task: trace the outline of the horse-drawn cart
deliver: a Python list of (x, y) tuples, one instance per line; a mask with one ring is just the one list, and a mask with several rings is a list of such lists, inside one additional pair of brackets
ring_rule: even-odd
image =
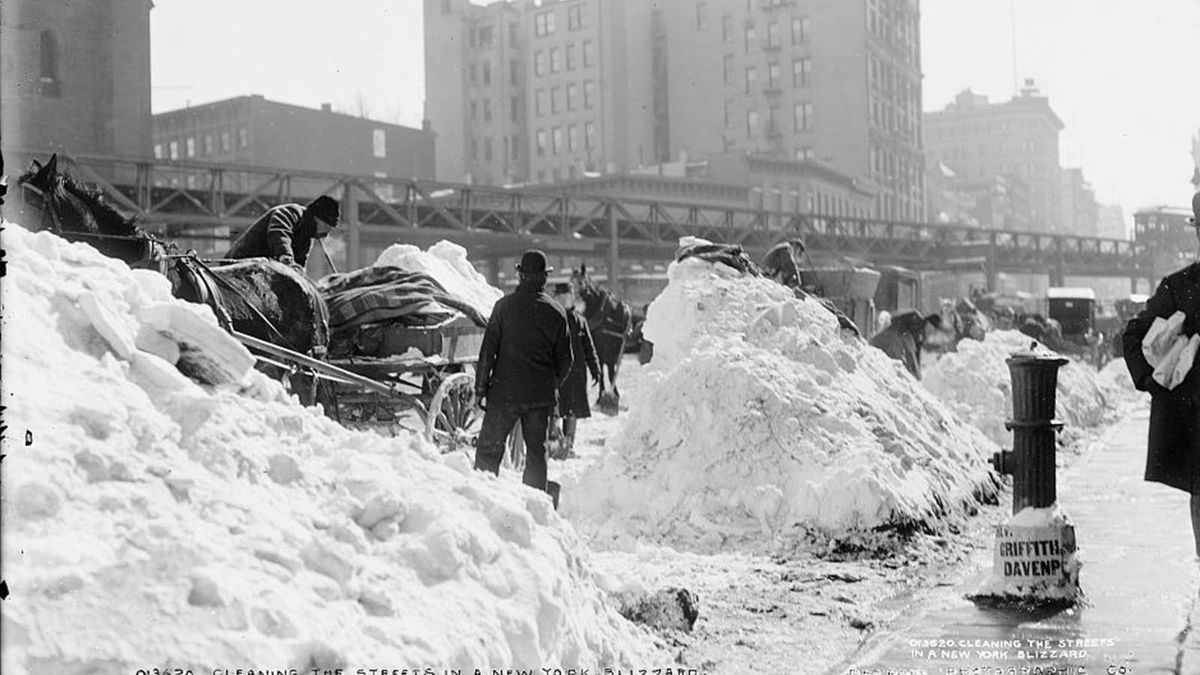
[(369, 327), (361, 333), (357, 353), (328, 360), (332, 365), (385, 384), (394, 390), (391, 396), (350, 383), (338, 382), (336, 388), (336, 419), (349, 426), (385, 429), (392, 426), (405, 427), (414, 414), (421, 433), (447, 451), (473, 445), (481, 418), (474, 398), (475, 368), (484, 329), (467, 318), (461, 316), (428, 326), (387, 325)]

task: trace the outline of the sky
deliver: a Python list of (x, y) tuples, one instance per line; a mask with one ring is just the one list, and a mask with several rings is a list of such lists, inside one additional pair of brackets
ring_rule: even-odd
[[(1025, 78), (1032, 78), (1066, 125), (1059, 142), (1063, 167), (1082, 167), (1102, 203), (1120, 203), (1128, 217), (1142, 205), (1190, 203), (1191, 141), (1200, 130), (1200, 88), (1193, 83), (1200, 63), (1200, 0), (921, 0), (924, 110), (940, 110), (966, 87), (995, 101), (1007, 100)], [(314, 107), (327, 102), (340, 111), (411, 126), (421, 125), (425, 83), (421, 0), (343, 0), (335, 5), (299, 0), (156, 0), (151, 16), (153, 108), (158, 112), (257, 92), (272, 100)]]

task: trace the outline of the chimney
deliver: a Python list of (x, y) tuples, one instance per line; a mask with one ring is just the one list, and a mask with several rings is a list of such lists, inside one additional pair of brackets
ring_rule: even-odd
[(321, 111), (324, 112), (328, 113), (332, 112), (332, 110), (331, 103), (322, 103), (321, 106)]

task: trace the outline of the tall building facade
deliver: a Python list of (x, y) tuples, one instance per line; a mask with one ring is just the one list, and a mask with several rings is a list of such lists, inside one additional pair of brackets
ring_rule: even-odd
[[(988, 183), (1004, 176), (1010, 184), (1029, 186), (1028, 213), (1012, 213), (1013, 223), (1028, 222), (1031, 230), (1046, 232), (1064, 232), (1066, 227), (1061, 218), (1062, 169), (1059, 162), (1059, 136), (1064, 124), (1051, 108), (1047, 99), (1028, 80), (1019, 95), (1004, 103), (991, 103), (986, 96), (964, 91), (942, 110), (924, 114), (924, 137), (927, 160), (931, 166), (940, 163), (950, 167), (962, 181)], [(1012, 203), (1019, 207), (1023, 199)]]
[(82, 154), (100, 154), (144, 158), (150, 155), (151, 105), (150, 56), (150, 0), (54, 0), (6, 0), (0, 4), (0, 122), (6, 155), (14, 162), (14, 151), (30, 150), (36, 153), (59, 150)]
[(912, 0), (701, 0), (663, 3), (667, 60), (671, 151), (696, 157), (733, 150), (801, 160), (816, 159), (836, 171), (863, 178), (874, 185), (874, 216), (918, 221), (924, 219), (924, 158), (921, 135), (921, 81), (918, 1)]
[(1099, 236), (1100, 208), (1091, 185), (1084, 176), (1081, 168), (1067, 168), (1062, 171), (1062, 184), (1060, 192), (1060, 206), (1061, 210), (1060, 221), (1064, 232), (1082, 236)]
[(426, 116), (437, 137), (439, 179), (495, 185), (556, 181), (590, 173), (613, 172), (654, 162), (653, 90), (652, 73), (652, 3), (620, 0), (528, 0), (479, 6), (464, 0), (425, 0)]
[[(425, 0), (427, 117), (438, 136), (439, 178), (496, 184), (552, 182), (596, 173), (627, 172), (676, 160), (685, 162), (738, 153), (802, 163), (783, 173), (835, 174), (863, 183), (824, 206), (842, 213), (914, 220), (925, 218), (921, 110), (918, 0), (673, 0), (669, 2), (635, 2), (624, 0), (517, 0), (476, 7), (465, 0)], [(860, 207), (864, 191), (872, 196), (868, 214)]]
[[(267, 100), (262, 95), (250, 95), (160, 113), (153, 116), (153, 154), (157, 159), (226, 162), (264, 167), (348, 173), (381, 178), (433, 178), (435, 174), (434, 136), (431, 132), (335, 112), (327, 105), (314, 109)], [(195, 180), (201, 176), (189, 174), (185, 178)]]

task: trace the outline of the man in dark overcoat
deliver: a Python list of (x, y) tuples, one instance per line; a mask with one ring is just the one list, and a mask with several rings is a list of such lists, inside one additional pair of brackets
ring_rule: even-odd
[(553, 298), (565, 308), (573, 356), (573, 363), (566, 380), (560, 389), (557, 414), (562, 420), (562, 455), (570, 456), (575, 440), (578, 419), (590, 417), (590, 407), (588, 401), (587, 374), (591, 373), (592, 381), (599, 386), (600, 378), (599, 364), (588, 323), (575, 307), (572, 289), (569, 283), (557, 283), (554, 288)]
[(477, 366), (476, 397), (485, 402), (485, 413), (475, 455), (475, 468), (498, 474), (509, 434), (519, 420), (526, 447), (526, 461), (522, 482), (540, 490), (547, 490), (546, 444), (550, 420), (557, 402), (559, 389), (567, 377), (573, 361), (566, 312), (544, 291), (548, 272), (552, 270), (543, 251), (526, 251), (517, 267), (519, 282), (516, 291), (496, 301), (484, 333)]
[(323, 194), (305, 206), (293, 203), (279, 205), (269, 209), (234, 241), (226, 257), (235, 259), (257, 257), (267, 257), (283, 263), (303, 268), (314, 239), (324, 238), (337, 224), (340, 216), (339, 202)]
[[(1123, 349), (1126, 365), (1136, 389), (1150, 393), (1151, 400), (1145, 480), (1157, 482), (1191, 493), (1190, 510), (1197, 553), (1200, 557), (1200, 357), (1196, 360), (1187, 376), (1173, 389), (1168, 390), (1153, 379), (1153, 368), (1143, 355), (1142, 342), (1157, 317), (1167, 318), (1182, 310), (1186, 316), (1181, 332), (1186, 337), (1200, 332), (1200, 261), (1164, 278), (1141, 312), (1127, 323), (1123, 336)], [(1200, 241), (1200, 192), (1193, 197), (1194, 218), (1190, 219)]]

